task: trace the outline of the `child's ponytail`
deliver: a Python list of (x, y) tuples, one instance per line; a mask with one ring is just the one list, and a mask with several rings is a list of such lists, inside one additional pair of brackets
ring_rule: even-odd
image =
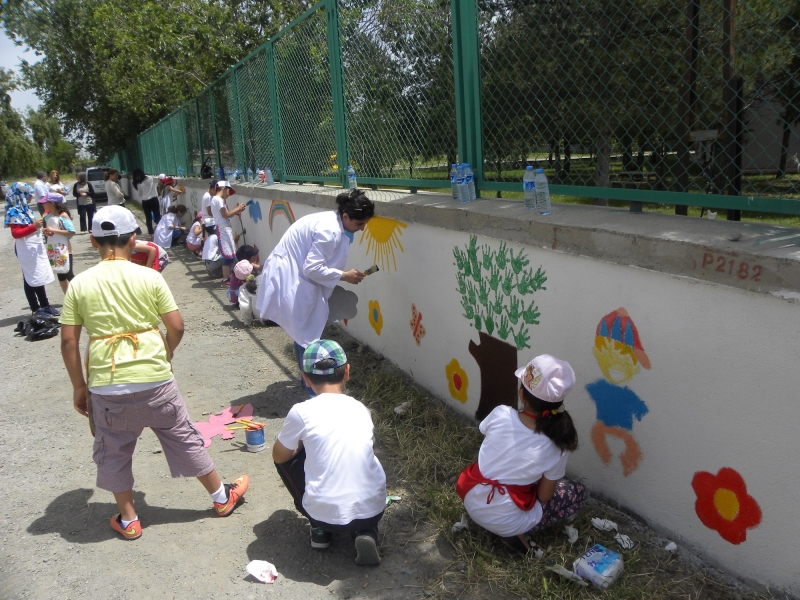
[(563, 403), (555, 403), (545, 402), (535, 397), (523, 386), (523, 399), (537, 416), (536, 420), (535, 431), (546, 436), (562, 451), (575, 451), (578, 446), (578, 435), (571, 417), (564, 407)]

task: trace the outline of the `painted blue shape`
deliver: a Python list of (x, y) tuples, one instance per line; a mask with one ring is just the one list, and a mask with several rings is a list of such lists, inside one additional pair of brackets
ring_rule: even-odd
[(346, 231), (344, 231), (345, 237), (346, 235), (349, 240), (350, 244), (352, 244), (354, 240), (354, 234), (350, 232)]
[(251, 199), (247, 204), (249, 205), (248, 210), (250, 218), (256, 223), (260, 220), (263, 219), (261, 210), (260, 203)]
[(585, 386), (587, 391), (596, 405), (597, 413), (597, 419), (606, 425), (620, 427), (627, 430), (632, 430), (634, 416), (639, 422), (649, 411), (646, 405), (630, 388), (614, 385), (604, 379), (600, 379)]
[(610, 336), (607, 325), (605, 319), (603, 319), (600, 324), (600, 329), (597, 335), (604, 337), (610, 337)]
[(373, 320), (376, 324), (378, 321), (378, 310), (375, 308), (373, 308)]
[(625, 330), (624, 338), (623, 343), (631, 347), (634, 347), (634, 342), (633, 327), (629, 325)]
[(622, 342), (621, 324), (621, 320), (618, 315), (614, 321), (612, 325), (611, 336), (612, 339), (617, 341)]

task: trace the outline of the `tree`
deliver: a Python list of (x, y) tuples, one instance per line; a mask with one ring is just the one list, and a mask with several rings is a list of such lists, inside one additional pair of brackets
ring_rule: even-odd
[(43, 153), (27, 136), (22, 116), (12, 107), (9, 92), (17, 87), (17, 82), (12, 72), (0, 67), (0, 178), (7, 178), (30, 175), (44, 165)]
[(160, 0), (139, 3), (120, 0), (33, 0), (4, 5), (2, 16), (4, 26), (13, 39), (28, 46), (43, 58), (34, 65), (23, 64), (22, 71), (27, 84), (36, 89), (48, 112), (57, 116), (67, 132), (86, 136), (90, 150), (102, 159), (131, 142), (138, 134), (185, 101), (195, 96), (230, 66), (308, 6), (308, 0), (224, 0), (218, 3), (199, 0)]

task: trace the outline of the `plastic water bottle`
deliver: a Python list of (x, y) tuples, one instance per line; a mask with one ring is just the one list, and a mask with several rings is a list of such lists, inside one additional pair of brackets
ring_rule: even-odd
[(458, 169), (458, 165), (454, 163), (451, 166), (450, 176), (451, 186), (451, 195), (453, 200), (459, 201), (459, 194), (457, 184)]
[(183, 169), (180, 165), (177, 170), (179, 178), (183, 178)]
[(253, 182), (254, 180), (252, 168), (251, 169), (248, 165), (247, 172), (247, 181), (249, 182)]
[(469, 163), (464, 163), (463, 165), (464, 173), (468, 189), (469, 195), (469, 201), (472, 201), (476, 199), (475, 187), (474, 182), (474, 174), (470, 167)]
[(231, 168), (229, 167), (225, 167), (224, 170), (225, 177), (224, 178), (230, 181), (232, 173)]
[(272, 185), (274, 185), (275, 181), (272, 173), (269, 167), (267, 167), (266, 170), (266, 174), (267, 184), (271, 186)]
[(357, 181), (356, 174), (352, 165), (348, 165), (347, 174), (349, 185), (349, 189), (357, 189)]
[(226, 179), (226, 175), (225, 170), (223, 167), (219, 167), (218, 171), (219, 175), (219, 179), (222, 180)]
[(540, 168), (536, 170), (535, 180), (535, 187), (536, 207), (541, 215), (549, 215), (551, 212), (551, 204), (548, 181), (543, 169)]
[(531, 210), (536, 208), (535, 179), (535, 174), (532, 166), (528, 165), (523, 177), (523, 195), (525, 208)]
[(465, 204), (469, 202), (469, 192), (468, 187), (466, 181), (466, 177), (464, 173), (463, 166), (457, 166), (457, 176), (456, 181), (458, 193), (458, 198), (460, 202)]

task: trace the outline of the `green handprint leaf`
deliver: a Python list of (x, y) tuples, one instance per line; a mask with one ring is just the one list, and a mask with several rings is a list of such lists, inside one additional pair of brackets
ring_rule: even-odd
[(501, 242), (499, 249), (495, 257), (495, 262), (498, 268), (504, 271), (508, 262), (507, 249), (506, 242)]
[(488, 246), (482, 246), (482, 253), (483, 269), (489, 270), (492, 266), (493, 254), (491, 250)]
[(474, 315), (474, 307), (468, 301), (466, 297), (462, 297), (461, 303), (464, 310), (464, 317), (469, 320), (473, 319)]
[(459, 293), (463, 295), (466, 294), (467, 289), (465, 277), (462, 272), (457, 273), (457, 277), (458, 289)]
[(502, 289), (503, 293), (507, 296), (511, 295), (511, 293), (514, 287), (514, 273), (508, 273), (503, 280), (502, 285)]
[(479, 285), (478, 294), (478, 300), (484, 307), (488, 309), (489, 305), (488, 292), (488, 287), (485, 281), (481, 280), (478, 285)]
[(474, 326), (476, 330), (480, 331), (481, 329), (481, 317), (479, 313), (475, 311), (474, 318)]
[(502, 314), (503, 310), (503, 298), (495, 291), (494, 301), (491, 305), (491, 309), (494, 313), (498, 315)]
[(491, 275), (489, 281), (489, 286), (492, 290), (496, 292), (498, 288), (500, 281), (500, 271), (495, 267), (491, 266)]
[(514, 335), (515, 344), (519, 350), (526, 348), (530, 348), (529, 344), (527, 343), (530, 339), (527, 328), (524, 323), (522, 324), (518, 333)]
[(499, 324), (498, 334), (502, 340), (506, 340), (511, 332), (509, 325), (509, 321), (507, 317), (503, 315), (500, 320), (500, 326)]
[(534, 301), (532, 301), (527, 309), (523, 311), (522, 316), (525, 323), (530, 324), (539, 324), (538, 317), (541, 316), (537, 306), (536, 306)]
[(519, 322), (521, 305), (520, 300), (515, 296), (511, 296), (510, 303), (507, 312), (509, 318), (511, 322), (515, 325)]
[(472, 282), (467, 282), (467, 297), (469, 302), (472, 306), (476, 306), (476, 294), (474, 286)]
[(535, 275), (533, 275), (530, 285), (531, 293), (541, 290), (546, 290), (547, 288), (543, 285), (547, 282), (547, 277), (541, 266), (537, 270)]
[(512, 249), (511, 254), (511, 263), (512, 269), (514, 273), (519, 274), (525, 266), (527, 266), (530, 262), (522, 250), (520, 250), (518, 256), (514, 258)]
[(484, 324), (487, 332), (490, 336), (493, 333), (495, 326), (494, 320), (493, 320), (490, 312), (484, 317)]
[(465, 266), (466, 260), (466, 255), (457, 247), (453, 249), (454, 259), (455, 257), (456, 262), (454, 263), (459, 271), (463, 271)]

